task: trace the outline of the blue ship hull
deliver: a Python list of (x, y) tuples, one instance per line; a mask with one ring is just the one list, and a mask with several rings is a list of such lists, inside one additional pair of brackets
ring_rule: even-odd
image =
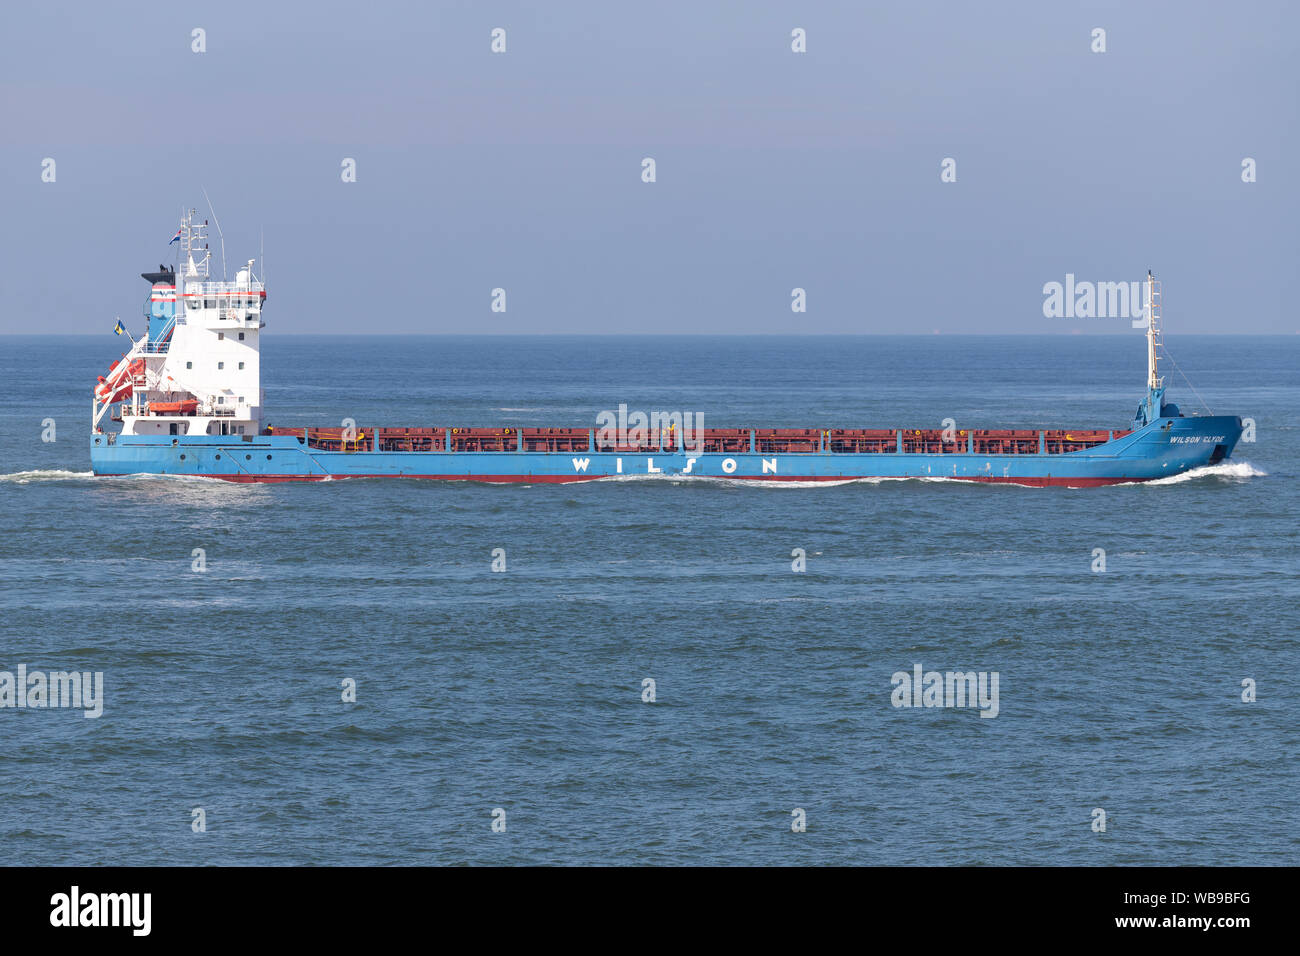
[(694, 453), (687, 451), (610, 452), (488, 451), (325, 451), (289, 434), (246, 436), (148, 436), (97, 434), (91, 435), (91, 468), (96, 475), (164, 474), (208, 477), (239, 482), (266, 482), (385, 477), (539, 483), (580, 481), (611, 477), (658, 474), (758, 481), (814, 482), (872, 478), (938, 478), (1044, 486), (1083, 487), (1150, 480), (1175, 475), (1228, 458), (1242, 433), (1242, 420), (1236, 416), (1160, 417), (1132, 432), (1080, 451), (1046, 454), (1040, 433), (1039, 454), (974, 454), (962, 449), (945, 453), (846, 453), (827, 450), (810, 453)]

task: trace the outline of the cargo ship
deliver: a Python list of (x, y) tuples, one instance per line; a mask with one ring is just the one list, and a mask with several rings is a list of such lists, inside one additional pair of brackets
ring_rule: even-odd
[[(1158, 373), (1161, 344), (1160, 285), (1149, 272), (1145, 314), (1148, 375), (1145, 395), (1127, 428), (984, 429), (930, 428), (681, 428), (676, 419), (656, 418), (653, 427), (379, 427), (346, 421), (339, 426), (282, 428), (265, 424), (259, 360), (267, 292), (250, 259), (231, 282), (211, 277), (206, 222), (189, 209), (170, 243), (178, 244), (176, 265), (140, 274), (150, 285), (143, 336), (93, 386), (90, 456), (94, 475), (196, 475), (235, 482), (272, 482), (391, 477), (492, 482), (559, 483), (645, 475), (700, 477), (741, 481), (824, 482), (887, 478), (928, 478), (1078, 488), (1165, 478), (1228, 459), (1242, 433), (1242, 419), (1234, 416), (1186, 416), (1165, 398), (1165, 383)], [(120, 320), (115, 331), (130, 336)]]

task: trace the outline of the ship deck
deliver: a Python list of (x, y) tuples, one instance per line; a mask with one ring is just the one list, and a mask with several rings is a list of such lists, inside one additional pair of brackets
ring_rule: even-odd
[(297, 437), (309, 448), (326, 452), (505, 452), (644, 454), (692, 452), (706, 454), (930, 454), (1022, 455), (1065, 454), (1093, 448), (1132, 433), (1128, 430), (1084, 429), (1021, 430), (857, 429), (707, 429), (684, 440), (673, 431), (651, 430), (635, 440), (607, 441), (594, 429), (566, 427), (545, 428), (379, 427), (320, 427), (288, 428), (268, 425), (264, 434)]

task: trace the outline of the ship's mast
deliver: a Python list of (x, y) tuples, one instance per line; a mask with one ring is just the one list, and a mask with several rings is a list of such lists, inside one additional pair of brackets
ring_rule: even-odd
[[(178, 266), (176, 272), (178, 276), (197, 277), (204, 279), (209, 278), (208, 263), (210, 255), (206, 240), (206, 219), (203, 223), (196, 222), (196, 210), (191, 208), (183, 214), (181, 225), (182, 234), (178, 256)], [(199, 261), (195, 261), (195, 254), (200, 254)]]
[(1157, 347), (1162, 343), (1160, 324), (1161, 314), (1159, 284), (1148, 270), (1146, 305), (1148, 357), (1148, 387), (1152, 392), (1160, 387), (1161, 381), (1158, 375), (1158, 354)]
[(1148, 269), (1145, 311), (1148, 366), (1147, 393), (1134, 420), (1135, 429), (1151, 423), (1162, 414), (1164, 406), (1164, 390), (1163, 381), (1158, 372), (1158, 355), (1162, 345), (1161, 284)]

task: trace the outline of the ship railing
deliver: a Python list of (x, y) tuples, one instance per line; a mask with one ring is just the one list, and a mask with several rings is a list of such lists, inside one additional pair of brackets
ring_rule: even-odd
[(209, 281), (205, 282), (184, 282), (183, 294), (187, 296), (202, 295), (213, 295), (246, 294), (260, 296), (265, 290), (265, 284), (260, 281), (251, 281), (245, 284), (232, 281)]
[(145, 354), (164, 354), (169, 351), (170, 335), (174, 330), (177, 318), (173, 315), (158, 335), (143, 344), (140, 350)]

